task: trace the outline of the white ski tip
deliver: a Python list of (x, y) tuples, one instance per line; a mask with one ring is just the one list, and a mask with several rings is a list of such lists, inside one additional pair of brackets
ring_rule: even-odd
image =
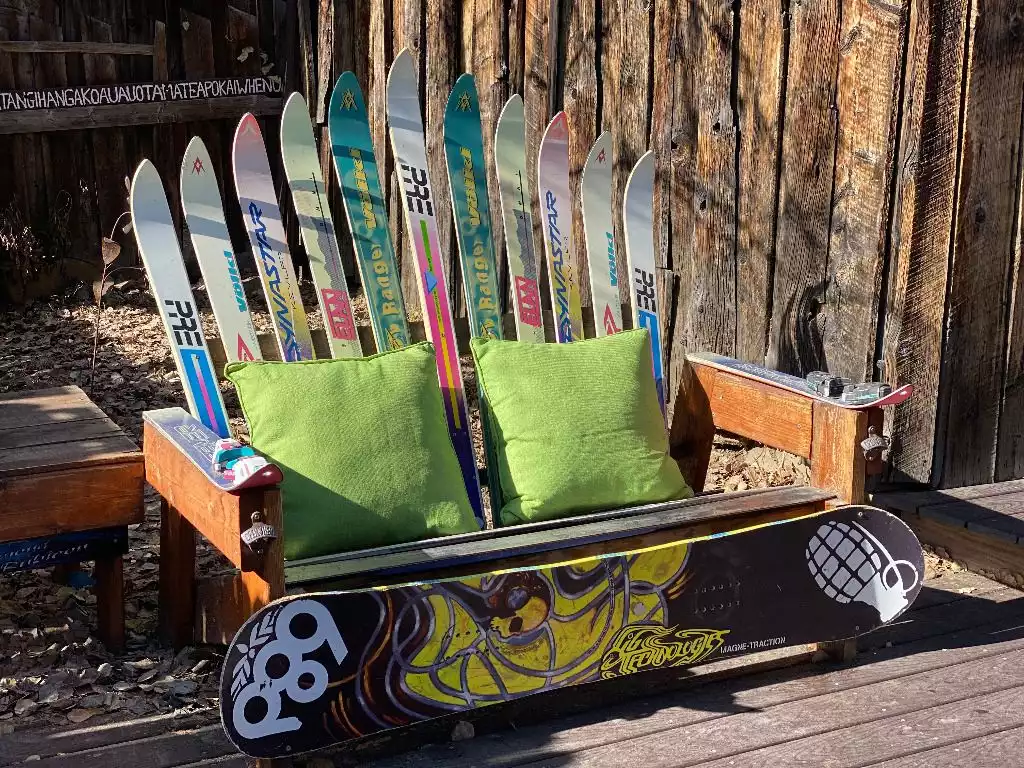
[(584, 166), (583, 173), (585, 177), (588, 168), (595, 164), (603, 164), (611, 162), (612, 146), (612, 135), (609, 131), (605, 131), (599, 136), (590, 150)]
[(187, 146), (182, 163), (182, 170), (184, 171), (187, 165), (191, 165), (188, 161), (191, 157), (198, 155), (201, 157), (208, 157), (208, 152), (206, 146), (202, 139), (198, 136), (193, 136)]
[(415, 68), (413, 54), (409, 48), (404, 48), (396, 56), (392, 64), (388, 74), (387, 85), (389, 89), (393, 79), (397, 76), (406, 76), (415, 79)]
[(628, 200), (630, 196), (634, 191), (634, 184), (638, 185), (643, 181), (650, 179), (651, 189), (651, 193), (653, 196), (653, 177), (655, 154), (653, 150), (649, 150), (637, 161), (630, 173), (624, 191), (624, 197)]
[(287, 99), (284, 106), (282, 114), (286, 114), (299, 108), (306, 109), (306, 101), (299, 91), (295, 91)]

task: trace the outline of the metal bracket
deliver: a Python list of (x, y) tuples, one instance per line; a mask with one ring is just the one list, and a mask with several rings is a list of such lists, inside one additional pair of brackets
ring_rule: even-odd
[(259, 556), (263, 554), (268, 546), (278, 537), (275, 528), (271, 525), (264, 522), (262, 512), (256, 511), (251, 515), (252, 526), (241, 534), (241, 539), (249, 548), (252, 552)]
[[(866, 462), (870, 464), (878, 463), (882, 462), (885, 452), (889, 449), (891, 442), (890, 438), (879, 433), (876, 427), (872, 425), (868, 429), (868, 435), (860, 444)], [(869, 472), (869, 474), (876, 474), (877, 472)], [(877, 471), (882, 471), (879, 467)]]

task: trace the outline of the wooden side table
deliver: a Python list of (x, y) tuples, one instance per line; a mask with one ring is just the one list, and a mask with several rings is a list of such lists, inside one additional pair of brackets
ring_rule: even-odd
[(124, 648), (123, 555), (128, 549), (128, 525), (141, 522), (144, 515), (143, 497), (144, 468), (142, 451), (76, 386), (0, 395), (0, 574), (28, 568), (47, 568), (66, 563), (94, 560), (100, 638), (112, 651)]

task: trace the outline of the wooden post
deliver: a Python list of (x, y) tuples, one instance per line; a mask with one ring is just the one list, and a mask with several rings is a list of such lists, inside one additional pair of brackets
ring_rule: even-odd
[(827, 404), (817, 402), (813, 404), (811, 456), (811, 485), (837, 494), (836, 504), (860, 504), (865, 502), (865, 458), (860, 444), (867, 436), (869, 421), (869, 411), (848, 410)]
[(123, 558), (119, 555), (114, 557), (98, 559), (95, 564), (95, 591), (97, 599), (98, 635), (108, 650), (119, 653), (124, 649), (125, 634), (123, 590)]
[(161, 636), (165, 642), (178, 649), (192, 643), (195, 605), (195, 527), (163, 498), (161, 504), (161, 525), (159, 595), (159, 623)]

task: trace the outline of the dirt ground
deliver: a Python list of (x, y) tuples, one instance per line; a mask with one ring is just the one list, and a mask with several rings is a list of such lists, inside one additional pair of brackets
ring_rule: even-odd
[[(90, 634), (95, 622), (95, 600), (89, 589), (56, 583), (50, 571), (23, 571), (0, 578), (0, 735), (22, 728), (101, 722), (169, 712), (189, 712), (216, 707), (221, 650), (217, 648), (187, 648), (176, 655), (156, 641), (159, 508), (154, 492), (147, 488), (145, 522), (130, 530), (130, 552), (125, 556), (127, 652), (114, 657)], [(185, 404), (183, 394), (151, 295), (142, 287), (130, 288), (110, 293), (100, 317), (99, 347), (94, 371), (91, 366), (95, 306), (83, 301), (56, 299), (0, 314), (0, 392), (79, 384), (96, 403), (138, 443), (144, 410)], [(717, 439), (706, 487), (732, 490), (809, 482), (806, 461), (784, 453), (721, 437)], [(232, 388), (225, 384), (224, 395), (236, 429), (244, 429)], [(200, 547), (199, 568), (217, 567), (217, 555)], [(246, 283), (253, 307), (263, 306), (255, 279)], [(271, 329), (267, 313), (254, 311), (258, 331)], [(209, 312), (205, 313), (208, 334), (216, 332)], [(320, 327), (318, 312), (311, 312), (310, 325)], [(357, 304), (357, 318), (366, 323), (365, 310)], [(206, 297), (197, 290), (197, 299), (202, 306)], [(305, 306), (316, 305), (310, 295)]]

